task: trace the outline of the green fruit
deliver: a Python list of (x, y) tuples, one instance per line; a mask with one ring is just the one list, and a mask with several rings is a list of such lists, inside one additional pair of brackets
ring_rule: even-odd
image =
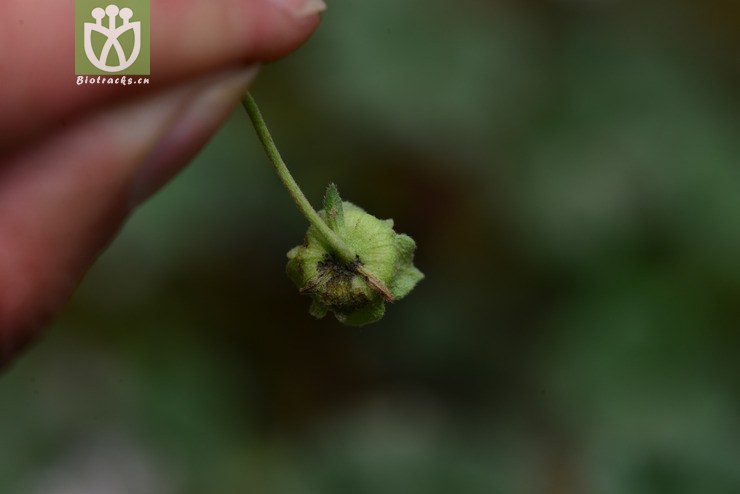
[(380, 220), (351, 203), (342, 201), (335, 186), (331, 183), (324, 198), (324, 209), (318, 213), (324, 221), (355, 254), (355, 259), (341, 259), (314, 225), (309, 227), (303, 244), (288, 251), (287, 274), (300, 290), (311, 297), (312, 303), (309, 311), (314, 317), (321, 318), (332, 311), (339, 321), (349, 325), (360, 326), (379, 320), (385, 313), (385, 301), (393, 301), (406, 296), (424, 276), (413, 264), (413, 256), (416, 245), (411, 237), (393, 231), (393, 220)]

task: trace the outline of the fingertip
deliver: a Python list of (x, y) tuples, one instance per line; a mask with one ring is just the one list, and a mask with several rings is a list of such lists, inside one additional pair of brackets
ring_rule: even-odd
[(297, 19), (307, 18), (324, 11), (327, 7), (323, 0), (270, 0), (281, 9), (282, 9), (289, 15)]
[(210, 71), (240, 64), (270, 61), (286, 56), (304, 43), (319, 25), (321, 7), (326, 5), (320, 0), (231, 0), (219, 3), (217, 7), (210, 3), (196, 2), (190, 9), (178, 9), (175, 13), (162, 4), (152, 4), (152, 52), (151, 57), (152, 77), (157, 84), (181, 80)]

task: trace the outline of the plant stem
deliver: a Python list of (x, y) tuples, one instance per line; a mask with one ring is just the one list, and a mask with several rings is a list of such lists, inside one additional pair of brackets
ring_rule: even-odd
[(304, 216), (318, 231), (326, 243), (340, 258), (343, 262), (348, 264), (356, 258), (356, 254), (349, 247), (326, 223), (319, 215), (307, 199), (294, 179), (280, 155), (258, 107), (251, 95), (247, 92), (243, 95), (242, 103), (254, 126), (258, 136), (279, 177), (299, 210)]

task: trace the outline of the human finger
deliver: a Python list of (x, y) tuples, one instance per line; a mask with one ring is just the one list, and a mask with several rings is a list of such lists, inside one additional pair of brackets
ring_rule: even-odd
[(74, 2), (11, 0), (4, 5), (0, 23), (0, 65), (0, 87), (3, 95), (0, 101), (0, 150), (17, 149), (33, 138), (81, 118), (101, 105), (137, 96), (142, 92), (154, 92), (208, 72), (253, 62), (273, 60), (297, 48), (319, 24), (318, 14), (326, 5), (320, 0), (156, 0), (151, 2), (151, 27), (150, 84), (134, 87), (121, 87), (116, 85), (78, 86), (74, 74)]

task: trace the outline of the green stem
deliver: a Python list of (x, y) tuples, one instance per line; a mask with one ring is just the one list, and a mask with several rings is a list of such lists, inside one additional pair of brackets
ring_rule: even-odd
[(279, 177), (301, 213), (318, 231), (326, 243), (340, 258), (344, 263), (350, 263), (355, 259), (356, 255), (349, 247), (325, 222), (311, 205), (290, 173), (277, 148), (256, 103), (250, 94), (246, 92), (243, 97), (242, 102), (254, 126), (259, 138)]

